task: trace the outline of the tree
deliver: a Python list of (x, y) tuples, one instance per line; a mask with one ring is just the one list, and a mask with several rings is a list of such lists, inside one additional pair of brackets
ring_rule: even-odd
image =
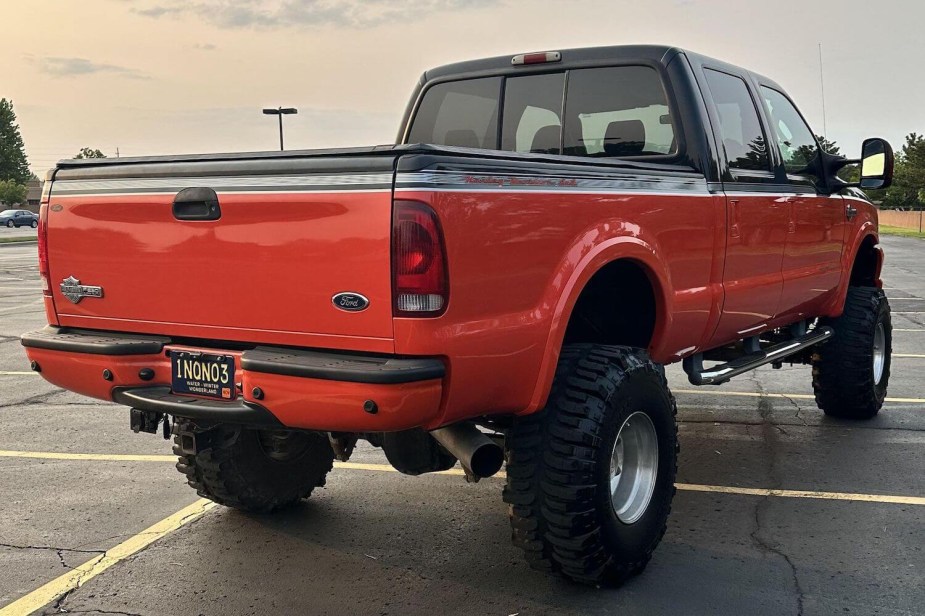
[(816, 134), (816, 138), (822, 150), (830, 154), (838, 156), (841, 155), (840, 148), (834, 140), (831, 141), (824, 137)]
[[(859, 169), (857, 165), (848, 165), (837, 171), (837, 176), (845, 182), (853, 183), (859, 181)], [(828, 154), (836, 156), (842, 156), (841, 150), (836, 141), (827, 139), (826, 137), (816, 134), (816, 138), (819, 143), (821, 149)]]
[(92, 149), (87, 147), (83, 147), (74, 158), (77, 159), (91, 159), (108, 158), (98, 149)]
[(896, 156), (893, 185), (885, 191), (882, 201), (882, 207), (886, 209), (925, 209), (925, 153), (925, 136), (914, 133), (910, 133), (906, 138), (906, 142)]
[(24, 149), (24, 144), (17, 124), (12, 102), (5, 98), (0, 98), (0, 180), (11, 180), (19, 184), (25, 184), (30, 178), (31, 174)]
[(15, 181), (11, 180), (0, 180), (0, 202), (8, 206), (18, 205), (24, 203), (27, 198), (27, 190), (26, 186)]
[(916, 133), (911, 133), (906, 138), (906, 142), (898, 153), (894, 177), (894, 184), (888, 191), (887, 206), (893, 206), (903, 209), (925, 209), (925, 195), (922, 190), (925, 185), (925, 137)]

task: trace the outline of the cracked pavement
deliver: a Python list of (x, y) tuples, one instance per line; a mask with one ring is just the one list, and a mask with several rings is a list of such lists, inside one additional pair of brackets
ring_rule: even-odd
[[(119, 563), (43, 608), (46, 614), (218, 615), (261, 614), (597, 614), (918, 615), (925, 600), (925, 506), (781, 498), (678, 491), (667, 534), (645, 573), (618, 590), (589, 590), (532, 572), (511, 545), (499, 480), (470, 485), (452, 476), (412, 477), (335, 469), (326, 486), (300, 507), (276, 516), (246, 515), (219, 507)], [(792, 396), (811, 394), (809, 368), (789, 365), (777, 370), (766, 367), (721, 387), (677, 394), (682, 450), (678, 481), (694, 484), (925, 496), (925, 405), (890, 403), (874, 421), (858, 424), (824, 418), (812, 400)], [(169, 462), (84, 461), (0, 458), (0, 607), (92, 559), (198, 499)], [(58, 391), (34, 375), (0, 376), (0, 449), (78, 453), (170, 454), (170, 445), (158, 436), (131, 434), (126, 409)], [(39, 289), (32, 246), (0, 247), (0, 371), (28, 370), (17, 336), (44, 323), (41, 305), (31, 303)], [(894, 312), (925, 311), (925, 242), (887, 238), (885, 276)], [(889, 396), (925, 399), (925, 359), (895, 359)], [(925, 354), (925, 332), (896, 334), (893, 352)], [(673, 390), (693, 390), (678, 365), (666, 370)], [(922, 329), (921, 315), (893, 315), (895, 328)], [(385, 463), (382, 453), (361, 445), (354, 462)], [(786, 393), (774, 398), (720, 396), (726, 391)]]

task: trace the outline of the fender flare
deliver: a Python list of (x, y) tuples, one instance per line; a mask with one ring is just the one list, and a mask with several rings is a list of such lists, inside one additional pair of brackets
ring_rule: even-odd
[(844, 252), (842, 267), (842, 277), (838, 288), (830, 304), (826, 307), (825, 316), (837, 317), (842, 314), (846, 300), (852, 272), (862, 245), (871, 237), (874, 243), (873, 247), (877, 255), (877, 262), (874, 274), (875, 283), (877, 287), (882, 287), (881, 275), (884, 258), (884, 254), (879, 242), (879, 235), (876, 223), (867, 219), (857, 230), (848, 250)]
[(656, 312), (655, 326), (650, 348), (657, 348), (661, 337), (670, 326), (672, 310), (672, 297), (669, 272), (658, 256), (656, 248), (638, 235), (625, 235), (614, 236), (597, 244), (586, 253), (574, 267), (569, 267), (568, 258), (563, 262), (554, 278), (562, 277), (566, 281), (560, 286), (553, 284), (548, 299), (556, 302), (534, 391), (529, 404), (520, 414), (529, 414), (543, 407), (550, 391), (567, 326), (578, 299), (588, 283), (603, 267), (617, 260), (629, 260), (640, 266), (648, 276), (655, 296)]

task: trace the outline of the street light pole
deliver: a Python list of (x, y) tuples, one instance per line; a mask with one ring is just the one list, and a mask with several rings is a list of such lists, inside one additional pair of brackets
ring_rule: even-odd
[(283, 115), (296, 114), (299, 111), (295, 108), (284, 108), (280, 107), (276, 108), (265, 108), (262, 110), (265, 115), (278, 115), (280, 147), (280, 151), (284, 151), (283, 126), (283, 121), (282, 119)]

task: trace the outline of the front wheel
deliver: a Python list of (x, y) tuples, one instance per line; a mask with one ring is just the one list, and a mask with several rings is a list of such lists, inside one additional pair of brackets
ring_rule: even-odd
[(10, 220), (8, 222), (7, 220), (6, 226), (9, 228), (14, 228), (15, 226), (15, 225), (14, 221)]
[(813, 374), (813, 386), (818, 407), (827, 415), (847, 419), (870, 419), (878, 413), (884, 402), (890, 375), (892, 343), (892, 332), (889, 303), (883, 290), (873, 287), (849, 287), (843, 314), (836, 319), (821, 319), (820, 324), (832, 327), (835, 333), (833, 338), (819, 346), (812, 358)]
[(565, 346), (560, 357), (555, 381), (546, 407), (536, 414), (516, 419), (506, 439), (508, 467), (504, 499), (508, 503), (513, 543), (524, 550), (528, 563), (535, 569), (556, 572), (581, 583), (617, 585), (644, 569), (665, 532), (673, 496), (677, 464), (676, 406), (662, 370), (641, 350), (624, 347), (581, 344)]

